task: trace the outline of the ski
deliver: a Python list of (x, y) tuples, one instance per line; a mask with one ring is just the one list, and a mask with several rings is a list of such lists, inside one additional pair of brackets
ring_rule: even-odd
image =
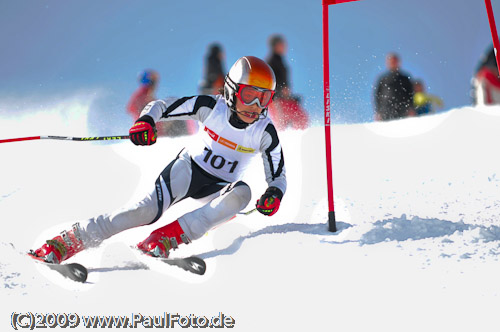
[(87, 281), (88, 271), (83, 265), (76, 263), (56, 264), (48, 262), (30, 253), (27, 254), (36, 261), (59, 273), (63, 276), (74, 281), (83, 283)]
[(172, 266), (176, 266), (186, 271), (199, 275), (204, 275), (206, 271), (206, 265), (205, 261), (201, 258), (194, 256), (185, 257), (179, 258), (170, 258), (156, 257), (135, 247), (134, 249), (140, 252), (141, 254), (151, 258), (165, 263)]

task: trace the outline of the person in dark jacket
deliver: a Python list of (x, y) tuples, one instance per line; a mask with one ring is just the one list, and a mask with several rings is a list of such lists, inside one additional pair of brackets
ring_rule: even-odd
[(414, 91), (412, 82), (409, 75), (400, 70), (401, 61), (398, 55), (394, 53), (389, 53), (386, 58), (386, 65), (389, 71), (380, 77), (376, 86), (375, 97), (375, 120), (382, 121), (402, 118), (414, 115), (413, 104), (413, 99)]
[(205, 58), (204, 67), (204, 75), (200, 89), (201, 94), (216, 95), (219, 93), (219, 89), (222, 89), (224, 85), (224, 78), (226, 74), (224, 62), (225, 56), (222, 46), (218, 43), (211, 43), (208, 48), (208, 52)]
[(273, 70), (275, 74), (277, 84), (276, 89), (275, 98), (281, 98), (283, 95), (283, 89), (286, 87), (290, 88), (288, 74), (288, 69), (284, 59), (285, 53), (286, 55), (287, 46), (286, 42), (283, 36), (279, 35), (272, 35), (269, 39), (269, 43), (270, 53), (267, 58), (266, 61)]
[(301, 97), (291, 92), (291, 85), (289, 79), (289, 71), (285, 61), (285, 55), (287, 51), (287, 44), (285, 39), (282, 35), (274, 34), (269, 37), (268, 42), (270, 52), (266, 61), (273, 70), (276, 78), (276, 91), (273, 104), (269, 108), (269, 115), (274, 121), (276, 126), (279, 131), (289, 128), (296, 129), (304, 129), (308, 127), (309, 121), (309, 117), (306, 110), (301, 106)]

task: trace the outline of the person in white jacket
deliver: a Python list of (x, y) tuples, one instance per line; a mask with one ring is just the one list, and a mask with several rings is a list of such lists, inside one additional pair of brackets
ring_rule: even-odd
[(148, 237), (137, 245), (139, 249), (153, 256), (168, 257), (170, 250), (199, 238), (211, 229), (229, 220), (249, 204), (251, 197), (250, 187), (241, 180), (243, 174), (249, 171), (250, 160), (258, 154), (262, 156), (268, 188), (256, 204), (256, 209), (264, 215), (271, 216), (277, 212), (287, 186), (283, 153), (276, 129), (267, 114), (267, 108), (272, 101), (276, 85), (275, 75), (269, 65), (258, 57), (246, 56), (237, 60), (226, 76), (223, 95), (203, 95), (180, 98), (169, 98), (153, 101), (146, 105), (139, 118), (130, 130), (130, 140), (137, 145), (153, 145), (156, 141), (155, 123), (161, 121), (194, 119), (200, 122), (197, 144), (182, 150), (174, 160), (168, 164), (158, 177), (149, 194), (131, 207), (75, 223), (71, 230), (63, 232), (32, 253), (48, 262), (60, 263), (86, 248), (98, 246), (106, 239), (124, 230), (156, 222), (170, 206), (188, 197), (208, 201), (205, 205), (152, 232)]

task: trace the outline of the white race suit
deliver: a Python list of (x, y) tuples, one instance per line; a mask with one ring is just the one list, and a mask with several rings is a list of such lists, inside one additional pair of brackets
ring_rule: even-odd
[(159, 219), (164, 211), (174, 204), (188, 197), (209, 200), (207, 204), (178, 218), (180, 225), (190, 240), (198, 239), (210, 229), (230, 219), (247, 206), (251, 198), (250, 187), (240, 179), (249, 166), (251, 159), (258, 154), (262, 156), (266, 180), (269, 186), (277, 187), (284, 194), (286, 190), (286, 179), (283, 155), (277, 132), (272, 122), (267, 116), (241, 128), (233, 125), (230, 118), (236, 116), (229, 108), (221, 95), (214, 96), (202, 95), (191, 97), (163, 99), (151, 102), (142, 111), (141, 116), (150, 116), (154, 121), (185, 120), (193, 119), (199, 121), (200, 128), (196, 142), (192, 147), (182, 150), (177, 157), (161, 172), (149, 194), (130, 207), (79, 222), (81, 235), (86, 247), (97, 246), (104, 240), (120, 232), (130, 228), (153, 223)]

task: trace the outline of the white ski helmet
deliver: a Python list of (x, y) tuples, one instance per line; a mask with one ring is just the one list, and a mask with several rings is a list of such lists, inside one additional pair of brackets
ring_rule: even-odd
[[(271, 67), (264, 61), (259, 58), (252, 56), (244, 56), (237, 60), (233, 65), (225, 78), (224, 93), (224, 97), (228, 106), (235, 111), (236, 105), (236, 98), (239, 97), (242, 102), (247, 105), (255, 103), (265, 110), (272, 100), (276, 86), (276, 80), (275, 75)], [(250, 101), (244, 102), (241, 97), (246, 95), (241, 93), (246, 86), (250, 86), (259, 92), (258, 96), (250, 95), (249, 98), (255, 98)]]

